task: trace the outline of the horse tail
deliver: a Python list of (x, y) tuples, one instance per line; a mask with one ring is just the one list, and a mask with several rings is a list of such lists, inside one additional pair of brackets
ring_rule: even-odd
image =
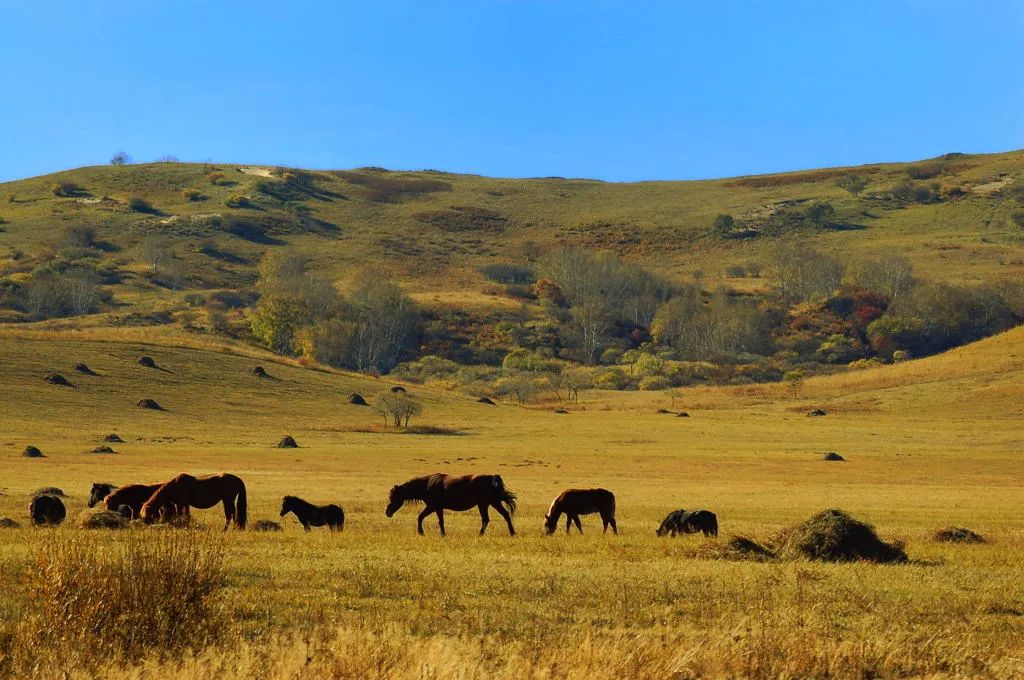
[(499, 501), (507, 505), (510, 513), (515, 513), (517, 502), (517, 495), (506, 488), (502, 479), (499, 475), (493, 475), (493, 484), (498, 496)]
[(239, 529), (245, 529), (247, 524), (247, 496), (245, 486), (241, 479), (239, 479), (239, 493), (238, 495), (235, 519), (236, 525)]

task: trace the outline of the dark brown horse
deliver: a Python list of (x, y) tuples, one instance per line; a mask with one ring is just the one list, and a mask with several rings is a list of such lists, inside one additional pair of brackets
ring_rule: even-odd
[(161, 516), (179, 506), (186, 508), (193, 507), (203, 509), (210, 508), (219, 503), (223, 502), (226, 521), (224, 527), (225, 531), (234, 520), (236, 528), (244, 529), (247, 521), (247, 502), (245, 485), (241, 479), (234, 475), (228, 473), (197, 478), (191, 475), (183, 473), (159, 487), (143, 505), (140, 514), (144, 522), (151, 523)]
[(701, 532), (706, 536), (718, 536), (717, 516), (712, 512), (707, 510), (699, 510), (690, 512), (680, 509), (672, 512), (665, 518), (657, 530), (657, 536), (663, 536), (667, 534), (673, 537), (680, 533), (687, 534)]
[(566, 514), (566, 533), (570, 531), (572, 524), (575, 524), (579, 532), (583, 533), (579, 515), (599, 513), (603, 522), (605, 534), (609, 526), (617, 535), (617, 528), (615, 518), (615, 498), (611, 491), (601, 488), (594, 489), (570, 489), (563, 492), (553, 501), (545, 517), (545, 529), (548, 534), (554, 533), (561, 514)]
[(454, 476), (439, 473), (413, 479), (405, 483), (392, 487), (385, 513), (390, 518), (408, 501), (423, 501), (426, 507), (418, 516), (418, 534), (423, 535), (423, 521), (430, 514), (437, 513), (441, 536), (445, 535), (443, 510), (463, 511), (478, 507), (482, 520), (481, 535), (483, 535), (490, 521), (488, 509), (493, 508), (505, 519), (510, 535), (515, 534), (511, 516), (516, 507), (516, 495), (506, 488), (501, 477), (497, 475), (476, 475)]
[(284, 517), (289, 511), (294, 514), (306, 531), (310, 531), (310, 526), (317, 527), (328, 526), (331, 531), (340, 531), (344, 530), (345, 515), (343, 509), (335, 504), (320, 506), (315, 505), (295, 496), (284, 496), (280, 516)]
[[(117, 487), (107, 484), (93, 484), (88, 507), (92, 507), (101, 501), (109, 511), (120, 513), (130, 519), (138, 519), (141, 515), (141, 509), (146, 502), (162, 484), (132, 484), (121, 487)], [(170, 520), (178, 516), (188, 516), (188, 506), (170, 506), (165, 508), (161, 519)], [(99, 496), (108, 486), (110, 490), (103, 496)]]

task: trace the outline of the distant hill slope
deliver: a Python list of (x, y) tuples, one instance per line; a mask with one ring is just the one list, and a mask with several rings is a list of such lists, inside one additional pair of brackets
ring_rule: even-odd
[[(413, 292), (479, 291), (483, 281), (476, 268), (487, 263), (525, 260), (560, 242), (614, 250), (626, 258), (680, 279), (699, 275), (712, 283), (725, 277), (726, 266), (765, 261), (776, 244), (799, 240), (854, 260), (894, 252), (907, 256), (925, 278), (970, 282), (1024, 276), (1024, 233), (1010, 219), (1015, 206), (1001, 191), (1009, 182), (1024, 177), (1024, 151), (987, 155), (953, 155), (916, 164), (884, 164), (720, 180), (618, 184), (576, 179), (499, 179), (428, 171), (394, 172), (377, 169), (312, 172), (249, 166), (169, 163), (89, 167), (1, 184), (0, 261), (36, 254), (58, 242), (67, 226), (93, 226), (107, 249), (104, 258), (117, 265), (128, 280), (145, 269), (135, 249), (147, 234), (165, 234), (178, 244), (174, 254), (188, 274), (188, 288), (240, 288), (252, 283), (261, 253), (285, 243), (311, 253), (317, 266), (343, 281), (358, 266), (390, 271)], [(832, 202), (838, 228), (807, 229), (773, 226), (773, 217), (815, 201)], [(121, 301), (147, 309), (184, 293), (141, 285), (119, 289)], [(920, 187), (936, 184), (943, 199), (926, 203), (889, 201), (888, 191), (906, 181)], [(718, 213), (732, 214), (740, 226), (761, 234), (751, 238), (723, 238), (712, 233), (711, 223)], [(837, 180), (854, 172), (867, 182), (858, 199), (837, 185)], [(53, 194), (58, 182), (71, 182), (79, 188), (65, 197)], [(153, 207), (153, 213), (132, 211), (131, 198), (142, 198)], [(732, 281), (736, 286), (758, 286), (754, 281)]]

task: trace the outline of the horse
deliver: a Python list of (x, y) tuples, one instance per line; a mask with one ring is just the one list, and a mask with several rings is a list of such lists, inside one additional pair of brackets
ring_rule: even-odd
[(606, 534), (609, 525), (617, 535), (617, 527), (615, 519), (615, 498), (613, 493), (602, 487), (592, 489), (569, 489), (561, 493), (552, 503), (546, 515), (544, 525), (548, 535), (554, 533), (561, 514), (566, 514), (566, 533), (570, 533), (571, 525), (575, 524), (580, 534), (583, 532), (579, 516), (585, 514), (600, 513)]
[(670, 513), (663, 521), (656, 532), (659, 537), (668, 534), (673, 537), (680, 533), (691, 534), (700, 531), (706, 536), (718, 536), (717, 516), (712, 512), (707, 510), (700, 510), (689, 512), (679, 509)]
[(389, 519), (406, 503), (412, 501), (423, 501), (426, 508), (418, 515), (418, 534), (424, 535), (423, 522), (429, 514), (436, 513), (441, 535), (446, 536), (443, 510), (463, 511), (478, 507), (482, 522), (479, 534), (483, 535), (490, 521), (488, 509), (493, 508), (505, 519), (510, 535), (516, 535), (510, 514), (516, 510), (516, 495), (506, 488), (501, 477), (497, 475), (475, 475), (453, 476), (439, 473), (412, 479), (391, 489), (385, 513)]
[(151, 523), (164, 513), (174, 513), (176, 507), (194, 507), (202, 509), (210, 508), (220, 502), (224, 504), (225, 522), (224, 531), (233, 523), (239, 529), (244, 529), (247, 522), (247, 501), (245, 485), (241, 479), (234, 475), (226, 473), (197, 478), (184, 472), (159, 487), (142, 506), (140, 516), (145, 523)]
[(47, 525), (56, 526), (63, 522), (66, 516), (66, 509), (63, 503), (58, 497), (44, 494), (34, 496), (29, 507), (29, 514), (32, 524), (37, 525)]
[(87, 507), (92, 508), (102, 501), (108, 495), (117, 489), (115, 485), (107, 483), (93, 483)]
[[(136, 519), (140, 517), (142, 507), (149, 498), (160, 488), (161, 484), (134, 484), (118, 487), (108, 484), (95, 483), (93, 487), (89, 503), (90, 508), (95, 505), (94, 500), (99, 493), (107, 486), (112, 490), (100, 499), (109, 511), (117, 512), (129, 519)], [(179, 516), (187, 517), (189, 513), (188, 506), (175, 505), (162, 510), (162, 519), (169, 521)]]
[(280, 513), (281, 518), (289, 512), (293, 512), (306, 531), (310, 531), (310, 526), (319, 527), (328, 526), (331, 531), (340, 531), (344, 530), (345, 515), (343, 510), (340, 506), (333, 504), (322, 506), (317, 506), (294, 496), (284, 496)]

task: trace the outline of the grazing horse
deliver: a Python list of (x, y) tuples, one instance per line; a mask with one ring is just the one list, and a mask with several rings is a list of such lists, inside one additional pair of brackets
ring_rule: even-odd
[(228, 528), (233, 521), (237, 528), (244, 529), (247, 521), (247, 501), (245, 485), (241, 479), (234, 475), (226, 473), (198, 478), (188, 474), (183, 473), (158, 488), (142, 506), (140, 515), (144, 522), (151, 523), (165, 512), (173, 512), (176, 507), (207, 509), (222, 502), (226, 519), (224, 529)]
[(289, 512), (293, 512), (306, 531), (309, 531), (311, 526), (317, 527), (328, 526), (331, 531), (340, 531), (344, 529), (345, 516), (343, 510), (340, 506), (333, 504), (322, 506), (317, 506), (294, 496), (284, 496), (280, 516), (284, 516)]
[(594, 489), (569, 489), (561, 493), (552, 503), (546, 515), (544, 525), (548, 535), (554, 533), (561, 514), (566, 514), (566, 532), (569, 534), (572, 524), (576, 524), (579, 533), (583, 533), (579, 515), (599, 513), (606, 533), (609, 525), (617, 535), (617, 527), (615, 519), (615, 498), (613, 493), (603, 488)]
[(30, 504), (29, 511), (30, 519), (34, 525), (50, 525), (55, 526), (60, 524), (66, 518), (66, 509), (63, 503), (58, 497), (44, 494), (34, 496)]
[(115, 485), (107, 483), (93, 483), (87, 507), (92, 508), (102, 501), (108, 495), (117, 489)]
[(701, 532), (706, 536), (718, 536), (717, 516), (712, 512), (707, 510), (699, 510), (690, 512), (680, 509), (672, 512), (664, 519), (657, 531), (658, 537), (668, 534), (673, 537), (680, 533), (688, 534)]
[[(109, 511), (117, 512), (129, 519), (136, 519), (140, 517), (142, 508), (146, 501), (160, 488), (161, 484), (133, 484), (120, 487), (104, 484), (94, 484), (89, 503), (90, 507), (94, 505), (93, 500), (97, 494), (101, 492), (103, 487), (111, 486), (112, 490), (100, 499)], [(172, 506), (170, 510), (164, 509), (162, 519), (170, 520), (178, 516), (188, 516), (188, 506)]]
[(443, 510), (464, 511), (477, 506), (481, 516), (482, 524), (479, 534), (483, 535), (490, 521), (488, 509), (493, 508), (505, 519), (510, 535), (515, 534), (511, 516), (516, 507), (516, 495), (506, 488), (501, 477), (497, 475), (476, 475), (455, 476), (439, 473), (416, 478), (392, 487), (385, 513), (390, 518), (408, 501), (423, 501), (426, 507), (418, 516), (418, 534), (424, 535), (423, 522), (429, 514), (436, 513), (441, 535), (446, 536)]

